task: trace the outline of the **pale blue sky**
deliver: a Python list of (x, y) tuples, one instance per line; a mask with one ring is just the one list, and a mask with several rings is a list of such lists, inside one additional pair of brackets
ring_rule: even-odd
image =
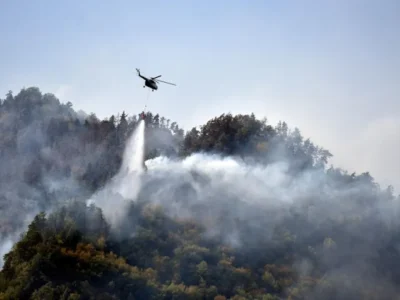
[(159, 90), (151, 94), (147, 105), (150, 110), (176, 121), (186, 129), (203, 123), (213, 116), (226, 112), (239, 113), (255, 112), (260, 117), (266, 116), (274, 125), (280, 119), (286, 120), (291, 127), (298, 126), (304, 135), (331, 151), (336, 156), (332, 162), (349, 170), (360, 172), (369, 170), (378, 181), (400, 187), (400, 41), (400, 0), (280, 1), (173, 1), (52, 1), (46, 0), (36, 1), (0, 0), (0, 94), (5, 95), (10, 88), (15, 94), (24, 86), (37, 86), (44, 92), (54, 92), (64, 102), (71, 101), (76, 109), (96, 113), (101, 119), (125, 110), (129, 114), (139, 113), (146, 103), (147, 89), (142, 89), (142, 80), (136, 76), (135, 67), (139, 67), (144, 75), (155, 76), (161, 74), (163, 80), (175, 82), (177, 86), (161, 85)]

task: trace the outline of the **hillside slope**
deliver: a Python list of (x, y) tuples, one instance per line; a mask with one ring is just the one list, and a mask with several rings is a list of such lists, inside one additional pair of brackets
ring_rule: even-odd
[[(70, 104), (62, 104), (51, 94), (42, 94), (38, 88), (27, 88), (14, 97), (11, 92), (0, 103), (0, 162), (1, 214), (6, 217), (0, 220), (0, 242), (4, 245), (10, 241), (17, 243), (5, 257), (0, 276), (0, 299), (326, 299), (396, 299), (400, 281), (398, 244), (400, 240), (399, 198), (393, 195), (391, 187), (381, 190), (369, 173), (353, 174), (326, 165), (332, 153), (303, 138), (298, 129), (290, 130), (285, 122), (272, 126), (252, 115), (236, 115), (226, 114), (213, 118), (199, 128), (194, 128), (185, 133), (176, 123), (151, 113), (146, 116), (146, 157), (149, 170), (139, 178), (140, 190), (138, 196), (121, 200), (111, 193), (104, 193), (109, 206), (86, 205), (86, 200), (104, 189), (120, 168), (126, 141), (138, 125), (138, 118), (122, 115), (99, 121), (94, 114), (87, 115), (76, 113)], [(117, 209), (123, 212), (116, 220), (108, 217)], [(18, 237), (28, 224), (26, 232)]]

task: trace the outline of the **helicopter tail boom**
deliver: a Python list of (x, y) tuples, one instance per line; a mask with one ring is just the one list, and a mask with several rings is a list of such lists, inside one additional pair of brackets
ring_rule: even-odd
[(139, 78), (140, 77), (145, 80), (149, 80), (148, 79), (140, 74), (140, 69), (136, 68)]

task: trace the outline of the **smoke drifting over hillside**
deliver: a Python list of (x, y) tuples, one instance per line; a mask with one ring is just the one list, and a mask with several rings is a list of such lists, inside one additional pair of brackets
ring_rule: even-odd
[[(329, 281), (332, 299), (350, 299), (352, 294), (358, 293), (366, 285), (378, 284), (384, 288), (384, 295), (392, 295), (396, 289), (387, 280), (380, 277), (378, 269), (385, 268), (385, 261), (379, 261), (378, 251), (387, 251), (383, 249), (399, 234), (400, 216), (399, 203), (373, 185), (367, 178), (351, 184), (342, 182), (322, 169), (307, 169), (294, 176), (288, 171), (292, 161), (287, 157), (279, 162), (267, 165), (245, 163), (242, 159), (197, 153), (181, 160), (159, 157), (146, 161), (148, 172), (142, 173), (140, 163), (128, 163), (129, 171), (117, 174), (118, 181), (104, 188), (101, 193), (102, 197), (90, 202), (102, 208), (105, 215), (118, 233), (119, 238), (128, 238), (134, 236), (135, 226), (121, 226), (130, 201), (160, 205), (171, 218), (195, 220), (207, 228), (203, 238), (218, 240), (248, 255), (248, 264), (253, 264), (251, 257), (261, 256), (259, 252), (275, 246), (277, 227), (287, 231), (286, 241), (300, 252), (294, 266), (301, 275), (312, 275), (317, 267), (324, 270), (322, 277)], [(319, 297), (321, 293), (326, 293), (326, 286), (318, 286), (309, 297)], [(131, 157), (137, 157), (143, 147), (138, 143), (132, 150)], [(113, 189), (118, 184), (119, 192)]]
[[(73, 166), (72, 159), (78, 165), (83, 164), (88, 157), (81, 151), (82, 156), (71, 158), (71, 154), (64, 155), (73, 148), (79, 148), (79, 142), (76, 138), (64, 135), (65, 129), (73, 120), (80, 124), (83, 120), (67, 105), (60, 104), (59, 100), (50, 94), (43, 94), (36, 88), (23, 89), (16, 97), (9, 93), (6, 99), (0, 101), (0, 192), (0, 209), (2, 217), (0, 221), (0, 268), (3, 264), (3, 256), (20, 237), (36, 214), (42, 211), (49, 211), (60, 202), (62, 203), (73, 197), (83, 196), (85, 188), (71, 175), (67, 165)], [(53, 142), (57, 133), (58, 145)], [(62, 151), (54, 151), (56, 147)]]
[[(317, 299), (323, 295), (325, 299), (354, 299), (361, 295), (364, 287), (378, 286), (375, 291), (381, 297), (394, 298), (400, 276), (396, 261), (400, 261), (400, 208), (398, 198), (393, 197), (390, 190), (381, 190), (367, 173), (356, 176), (321, 167), (325, 151), (320, 151), (308, 141), (304, 142), (297, 131), (290, 137), (282, 124), (275, 129), (261, 125), (250, 117), (228, 118), (211, 121), (203, 132), (203, 136), (190, 132), (184, 141), (188, 155), (181, 158), (173, 158), (162, 155), (146, 160), (147, 171), (142, 170), (142, 161), (145, 156), (145, 142), (155, 147), (160, 145), (160, 141), (169, 141), (169, 148), (179, 149), (175, 141), (179, 131), (174, 124), (173, 131), (160, 124), (154, 116), (153, 128), (146, 128), (144, 121), (127, 123), (124, 115), (118, 124), (113, 118), (100, 122), (93, 115), (82, 121), (68, 106), (60, 106), (55, 99), (33, 91), (33, 96), (20, 95), (3, 103), (0, 119), (4, 149), (1, 153), (0, 187), (2, 192), (0, 208), (5, 218), (0, 221), (0, 255), (7, 253), (39, 211), (50, 212), (73, 199), (100, 207), (111, 228), (112, 238), (117, 242), (131, 239), (138, 230), (135, 217), (130, 214), (131, 205), (159, 205), (168, 216), (175, 220), (192, 220), (204, 226), (202, 238), (207, 241), (230, 246), (235, 252), (235, 263), (257, 270), (269, 264), (290, 263), (299, 276), (308, 276), (320, 279), (308, 295), (308, 299)], [(30, 109), (24, 118), (17, 117), (18, 105), (22, 107), (26, 97), (41, 104)], [(223, 131), (214, 143), (210, 136), (219, 130)], [(233, 149), (241, 155), (227, 155)], [(15, 121), (20, 128), (12, 132)], [(247, 153), (251, 153), (254, 157), (248, 160)], [(214, 151), (202, 151), (201, 147)], [(244, 134), (253, 130), (254, 134)]]

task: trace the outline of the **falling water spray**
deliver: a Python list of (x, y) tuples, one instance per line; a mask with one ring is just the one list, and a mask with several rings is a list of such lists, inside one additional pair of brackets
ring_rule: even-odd
[(125, 198), (135, 198), (139, 190), (140, 186), (140, 175), (144, 170), (143, 166), (144, 154), (144, 142), (145, 124), (144, 120), (140, 120), (138, 126), (131, 136), (128, 140), (123, 156), (123, 160), (120, 172), (116, 175), (114, 179), (115, 185), (114, 191), (119, 193)]
[(141, 175), (144, 171), (145, 127), (145, 120), (140, 120), (138, 125), (126, 142), (126, 146), (124, 151), (122, 164), (119, 171), (109, 183), (87, 201), (87, 205), (94, 204), (102, 209), (106, 217), (110, 220), (112, 225), (116, 227), (118, 226), (118, 220), (122, 219), (125, 212), (125, 206), (130, 201), (135, 200), (139, 192), (141, 185)]
[(126, 173), (139, 172), (143, 171), (144, 149), (144, 136), (145, 124), (144, 120), (140, 120), (138, 126), (129, 139), (128, 139), (126, 147), (124, 152), (122, 165), (121, 167), (121, 171)]

